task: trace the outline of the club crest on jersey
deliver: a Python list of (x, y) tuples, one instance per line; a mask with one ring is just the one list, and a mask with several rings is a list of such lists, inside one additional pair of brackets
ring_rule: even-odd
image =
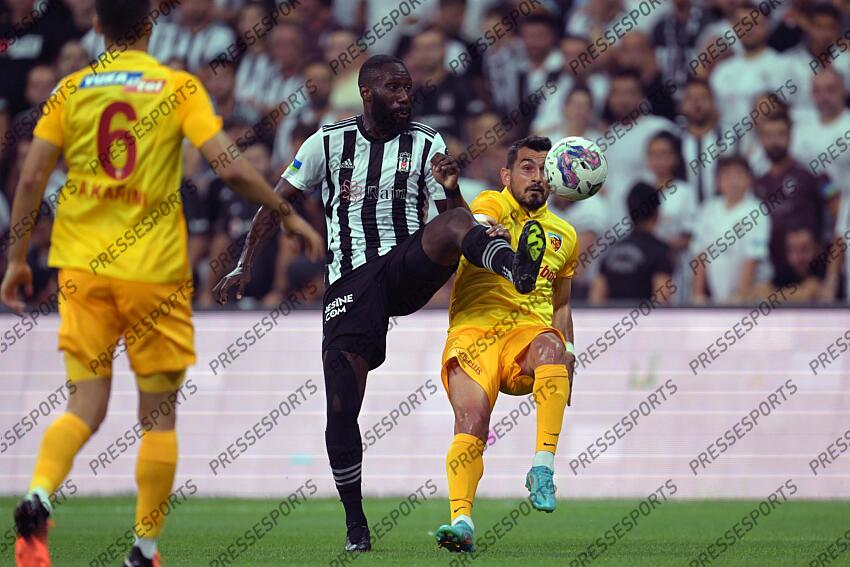
[(411, 165), (411, 154), (407, 152), (400, 152), (398, 155), (398, 162), (397, 171), (404, 173), (409, 173)]
[(552, 232), (548, 233), (549, 238), (549, 242), (553, 250), (557, 251), (561, 248), (563, 241), (561, 236)]

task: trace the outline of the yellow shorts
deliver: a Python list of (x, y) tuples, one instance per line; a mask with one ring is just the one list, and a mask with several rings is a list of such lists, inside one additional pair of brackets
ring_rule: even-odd
[(132, 370), (139, 377), (159, 375), (158, 381), (164, 380), (162, 373), (172, 373), (168, 384), (161, 383), (139, 384), (142, 391), (155, 392), (167, 391), (179, 387), (181, 379), (175, 382), (173, 374), (184, 370), (195, 362), (194, 339), (191, 304), (193, 291), (191, 280), (167, 284), (129, 281), (94, 275), (86, 271), (61, 268), (58, 281), (73, 283), (65, 286), (65, 298), (59, 304), (60, 319), (59, 348), (65, 352), (70, 382), (111, 376), (113, 359), (126, 352)]
[(500, 391), (512, 395), (522, 395), (532, 393), (534, 378), (523, 374), (519, 362), (535, 338), (544, 333), (551, 332), (557, 334), (564, 342), (564, 336), (557, 328), (542, 326), (524, 326), (516, 328), (497, 338), (490, 328), (468, 326), (456, 329), (448, 336), (442, 358), (441, 377), (444, 386), (448, 392), (448, 363), (454, 358), (459, 365), (487, 393), (492, 409)]

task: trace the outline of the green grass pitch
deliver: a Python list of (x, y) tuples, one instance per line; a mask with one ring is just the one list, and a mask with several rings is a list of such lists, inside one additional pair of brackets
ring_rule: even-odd
[[(598, 566), (640, 565), (645, 566), (687, 565), (689, 560), (751, 510), (756, 503), (745, 501), (689, 501), (664, 503), (591, 564)], [(566, 565), (639, 502), (628, 500), (563, 500), (552, 515), (536, 512), (520, 517), (512, 530), (468, 565)], [(712, 565), (767, 566), (804, 565), (848, 529), (850, 502), (790, 502), (780, 505)], [(181, 504), (169, 518), (160, 546), (165, 566), (206, 566), (223, 548), (268, 513), (274, 501), (197, 498)], [(232, 565), (258, 566), (289, 565), (326, 565), (337, 557), (343, 541), (342, 511), (338, 501), (314, 499), (299, 507), (235, 561)], [(83, 566), (111, 541), (117, 540), (132, 522), (134, 501), (131, 497), (74, 498), (59, 508), (50, 540), (54, 567)], [(447, 565), (458, 556), (436, 548), (432, 532), (448, 518), (447, 502), (434, 497), (397, 522), (368, 555), (361, 555), (347, 565)], [(521, 500), (476, 500), (475, 516), (477, 537), (517, 506)], [(398, 499), (366, 499), (366, 511), (373, 525), (398, 505)], [(14, 498), (0, 498), (0, 528), (9, 528)], [(0, 560), (0, 565), (12, 565), (12, 553), (8, 550)], [(834, 564), (850, 564), (850, 551)]]

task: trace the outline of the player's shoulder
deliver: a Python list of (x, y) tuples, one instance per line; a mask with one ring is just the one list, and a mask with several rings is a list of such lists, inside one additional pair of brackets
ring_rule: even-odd
[(321, 126), (320, 131), (324, 133), (341, 130), (352, 129), (357, 127), (357, 115), (352, 117), (348, 118), (335, 122)]
[(431, 140), (433, 140), (439, 136), (439, 134), (436, 130), (425, 124), (419, 122), (411, 121), (409, 124), (409, 129), (411, 132), (418, 133), (422, 135)]
[(500, 189), (485, 189), (478, 194), (470, 203), (470, 207), (491, 205), (497, 205), (503, 209), (506, 203)]

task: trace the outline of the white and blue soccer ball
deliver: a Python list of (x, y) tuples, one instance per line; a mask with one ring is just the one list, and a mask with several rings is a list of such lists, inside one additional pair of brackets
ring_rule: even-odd
[(560, 196), (575, 201), (586, 199), (597, 193), (602, 187), (607, 177), (608, 166), (606, 158), (600, 148), (592, 141), (578, 136), (570, 136), (562, 139), (555, 143), (549, 151), (545, 161), (545, 171), (548, 183), (551, 189)]

